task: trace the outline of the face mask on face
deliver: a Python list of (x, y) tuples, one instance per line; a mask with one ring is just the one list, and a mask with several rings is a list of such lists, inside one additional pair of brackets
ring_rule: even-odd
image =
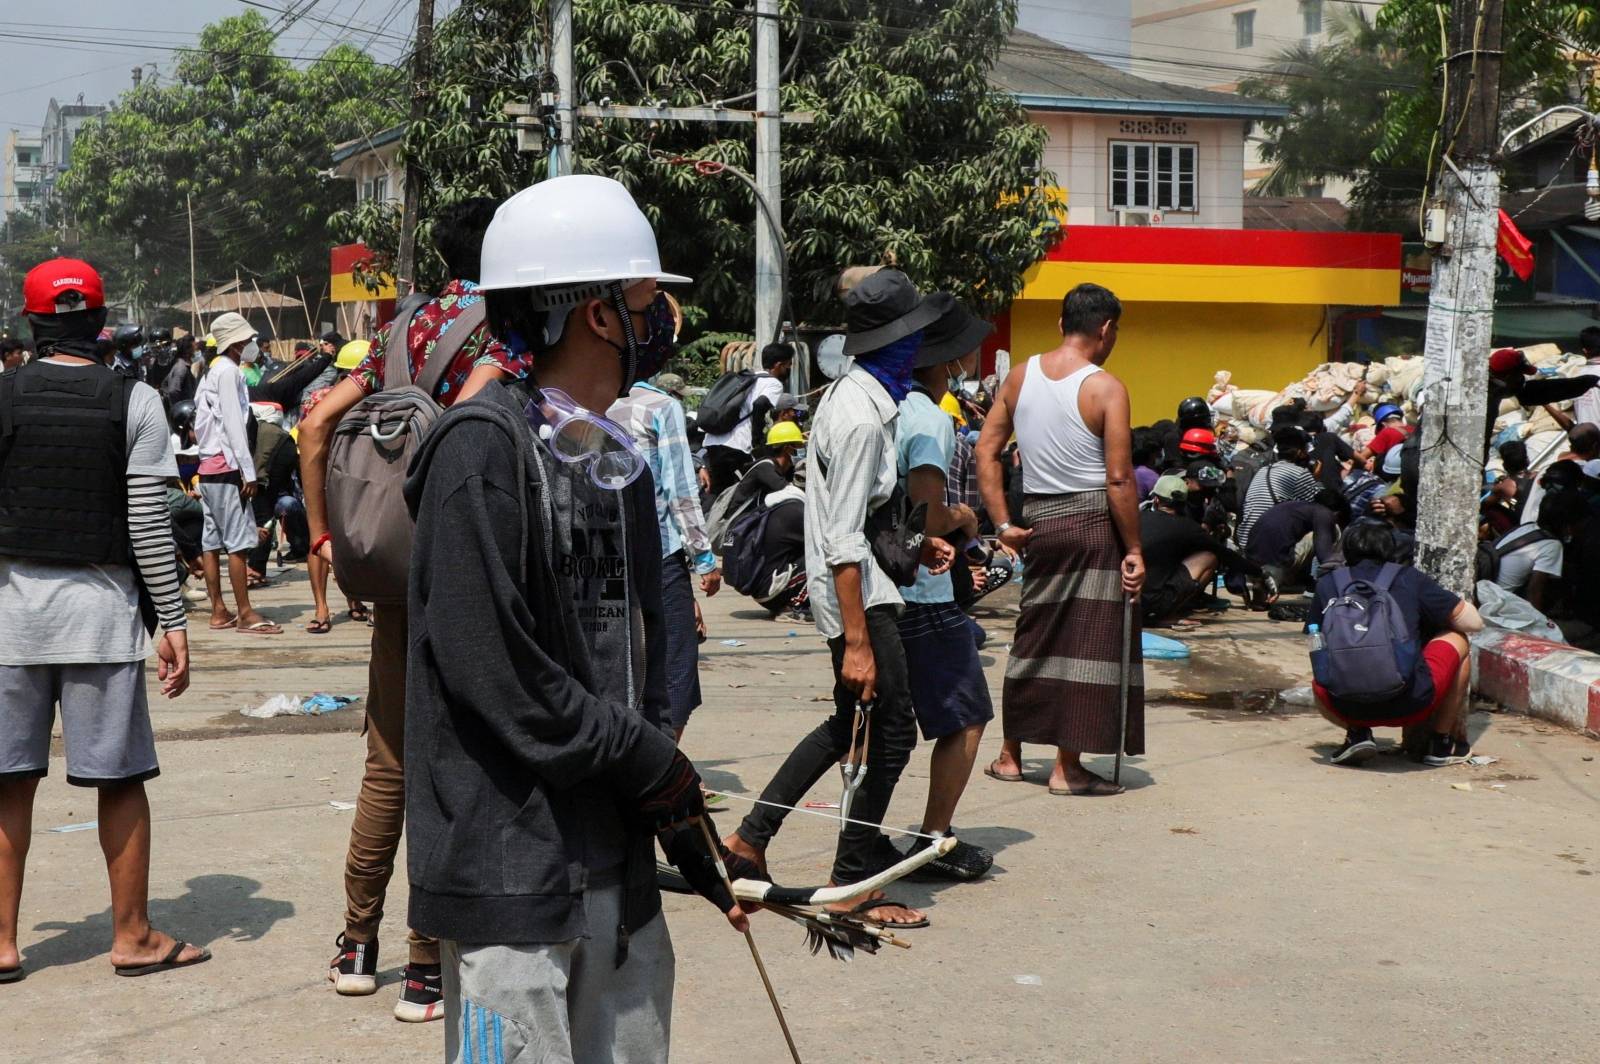
[(639, 379), (647, 379), (654, 376), (673, 356), (675, 347), (674, 338), (676, 323), (666, 292), (657, 292), (648, 308), (641, 314), (634, 314), (636, 328), (642, 325), (643, 333), (638, 336), (638, 365), (634, 375)]
[(240, 359), (242, 364), (248, 365), (254, 363), (260, 356), (260, 348), (258, 344), (255, 340), (251, 340), (241, 351)]

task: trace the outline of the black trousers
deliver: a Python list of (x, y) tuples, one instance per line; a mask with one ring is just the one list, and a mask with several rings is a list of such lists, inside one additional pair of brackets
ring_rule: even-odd
[(750, 453), (722, 445), (710, 445), (706, 447), (705, 464), (710, 480), (710, 495), (714, 499), (726, 489), (739, 482), (744, 472), (753, 464), (753, 458)]
[[(877, 671), (877, 695), (871, 714), (866, 777), (854, 797), (850, 817), (864, 824), (847, 824), (841, 829), (832, 876), (837, 884), (857, 882), (879, 866), (874, 854), (881, 833), (878, 827), (886, 814), (895, 788), (916, 741), (916, 722), (910, 696), (907, 664), (893, 608), (875, 607), (867, 611), (867, 626)], [(830, 774), (849, 749), (857, 696), (839, 679), (845, 641), (840, 637), (828, 640), (833, 663), (835, 712), (801, 740), (760, 795), (763, 801), (794, 807), (824, 775)], [(760, 804), (745, 817), (738, 830), (739, 837), (757, 849), (765, 849), (780, 828), (789, 810)]]

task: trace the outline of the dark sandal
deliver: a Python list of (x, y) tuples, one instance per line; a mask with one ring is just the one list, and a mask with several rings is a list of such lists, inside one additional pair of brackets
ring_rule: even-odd
[(1065, 788), (1049, 787), (1049, 794), (1057, 796), (1092, 797), (1105, 797), (1119, 795), (1125, 793), (1126, 788), (1103, 778), (1097, 777), (1093, 782), (1083, 787), (1074, 787), (1070, 785)]
[(26, 973), (20, 965), (7, 968), (0, 969), (0, 985), (23, 981)]
[(143, 965), (114, 966), (115, 975), (126, 977), (138, 977), (162, 973), (203, 963), (211, 959), (212, 955), (209, 950), (202, 947), (198, 956), (186, 961), (179, 961), (178, 958), (189, 944), (181, 940), (175, 940), (173, 947), (162, 961)]
[(990, 778), (1003, 782), (1021, 782), (1025, 779), (1022, 773), (1009, 774), (997, 771), (998, 759), (990, 763), (984, 770), (984, 774)]
[(332, 623), (330, 618), (315, 618), (305, 626), (305, 631), (311, 634), (325, 634), (331, 631), (331, 627)]
[(366, 622), (370, 620), (370, 611), (364, 606), (359, 606), (348, 609), (347, 613), (350, 620), (356, 622)]
[(874, 909), (887, 908), (897, 908), (911, 912), (911, 907), (903, 903), (887, 898), (861, 902), (847, 911), (847, 915), (851, 915), (869, 925), (891, 930), (906, 930), (930, 927), (930, 920), (925, 916), (916, 922), (900, 922), (884, 921), (864, 915)]

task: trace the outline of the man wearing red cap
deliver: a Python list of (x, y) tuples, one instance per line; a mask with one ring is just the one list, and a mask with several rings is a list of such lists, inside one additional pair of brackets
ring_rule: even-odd
[(111, 961), (118, 975), (141, 976), (199, 963), (211, 954), (151, 928), (147, 911), (151, 816), (143, 782), (159, 774), (143, 673), (157, 621), (165, 632), (156, 648), (162, 694), (175, 698), (188, 687), (189, 654), (164, 482), (178, 474), (162, 405), (155, 389), (109, 370), (98, 357), (96, 340), (106, 316), (102, 281), (92, 267), (78, 260), (54, 259), (33, 269), (24, 280), (25, 306), (40, 358), (0, 377), (0, 983), (22, 979), (16, 926), (34, 796), (48, 765), (55, 714), (59, 703), (68, 783), (97, 791), (99, 835), (110, 878), (112, 924)]
[(1490, 357), (1483, 445), (1483, 455), (1487, 457), (1495, 423), (1504, 399), (1513, 398), (1524, 408), (1571, 400), (1585, 394), (1600, 384), (1600, 377), (1584, 376), (1543, 380), (1529, 380), (1538, 372), (1522, 351), (1514, 348), (1503, 348), (1493, 352)]

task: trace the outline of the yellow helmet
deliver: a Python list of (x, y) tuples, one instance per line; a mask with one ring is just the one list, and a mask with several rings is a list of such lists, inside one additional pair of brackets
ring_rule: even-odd
[(213, 334), (209, 333), (204, 336), (204, 346), (212, 349), (216, 348), (216, 341)]
[(338, 352), (334, 364), (337, 369), (347, 371), (353, 371), (367, 356), (370, 349), (370, 342), (366, 340), (352, 340), (345, 343)]
[(794, 444), (801, 445), (805, 443), (805, 438), (798, 425), (792, 421), (785, 420), (774, 423), (768, 431), (765, 442), (768, 447), (773, 447), (788, 444)]
[(959, 402), (953, 393), (947, 391), (939, 405), (941, 410), (955, 419), (957, 423), (964, 426), (967, 422)]

